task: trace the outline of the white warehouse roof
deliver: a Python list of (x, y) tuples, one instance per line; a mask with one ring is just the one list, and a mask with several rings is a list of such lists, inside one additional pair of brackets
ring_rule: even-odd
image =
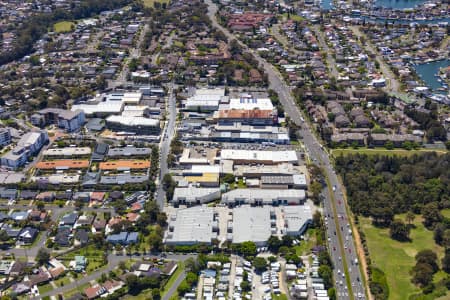
[(221, 159), (238, 161), (241, 160), (258, 162), (258, 161), (275, 163), (290, 162), (297, 164), (298, 160), (297, 153), (294, 151), (259, 151), (247, 150), (225, 149), (221, 149)]
[(243, 97), (237, 98), (231, 98), (230, 100), (228, 109), (237, 109), (250, 110), (258, 108), (258, 109), (263, 110), (273, 110), (273, 106), (272, 101), (268, 98), (254, 98), (250, 96), (243, 95)]
[(271, 208), (266, 206), (262, 207), (241, 206), (233, 209), (233, 226), (232, 241), (234, 243), (241, 243), (247, 241), (252, 241), (258, 244), (265, 243), (271, 235), (271, 227), (270, 212)]
[(217, 109), (221, 100), (225, 95), (225, 89), (197, 89), (194, 96), (188, 98), (186, 102), (186, 108), (191, 109), (195, 107), (201, 107), (213, 109)]
[(73, 105), (71, 109), (71, 111), (82, 110), (85, 114), (90, 115), (97, 113), (102, 113), (117, 114), (121, 112), (124, 104), (120, 101), (109, 101), (105, 102), (101, 102), (96, 104), (81, 104)]
[(220, 198), (220, 188), (199, 188), (192, 186), (190, 187), (179, 187), (175, 188), (173, 197), (172, 201), (176, 203), (180, 202), (184, 202), (187, 204), (196, 204), (198, 200), (201, 203), (205, 203)]
[(312, 223), (312, 212), (309, 206), (305, 205), (297, 205), (293, 206), (287, 206), (283, 207), (285, 227), (286, 234), (291, 235), (299, 235), (303, 234), (306, 229), (307, 225)]
[(249, 204), (267, 205), (290, 204), (299, 204), (303, 203), (306, 197), (305, 191), (300, 189), (234, 189), (222, 195), (222, 202), (230, 205)]
[(185, 209), (181, 209), (177, 211), (175, 216), (172, 216), (169, 220), (169, 229), (166, 233), (165, 242), (168, 244), (182, 244), (187, 245), (199, 243), (205, 243), (210, 244), (212, 239), (217, 237), (217, 234), (213, 232), (214, 218), (214, 212), (212, 208), (204, 206), (194, 207)]
[(107, 122), (111, 122), (118, 123), (130, 126), (150, 126), (159, 127), (159, 120), (155, 119), (151, 119), (143, 117), (132, 117), (124, 116), (110, 115), (106, 120)]
[(91, 149), (88, 147), (65, 147), (63, 148), (53, 148), (45, 150), (43, 153), (44, 156), (63, 156), (82, 155), (88, 155), (91, 153)]

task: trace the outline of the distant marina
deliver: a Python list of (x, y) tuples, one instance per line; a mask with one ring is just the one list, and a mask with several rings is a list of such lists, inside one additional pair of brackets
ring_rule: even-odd
[(424, 0), (376, 0), (374, 4), (375, 6), (380, 7), (396, 9), (404, 9), (413, 8), (425, 2)]
[(443, 26), (447, 26), (450, 22), (450, 17), (441, 18), (423, 19), (425, 18), (411, 19), (395, 19), (384, 17), (376, 17), (372, 16), (370, 17), (365, 16), (361, 17), (361, 19), (366, 21), (367, 22), (385, 23), (386, 22), (389, 24), (438, 24)]
[(334, 7), (333, 6), (332, 0), (321, 0), (320, 5), (322, 9), (326, 10), (330, 10)]
[(437, 76), (440, 69), (450, 66), (450, 59), (442, 59), (444, 60), (439, 60), (431, 62), (414, 65), (414, 67), (417, 73), (427, 86), (431, 90), (435, 93), (443, 93), (447, 94), (449, 92), (448, 85), (447, 87), (443, 81)]

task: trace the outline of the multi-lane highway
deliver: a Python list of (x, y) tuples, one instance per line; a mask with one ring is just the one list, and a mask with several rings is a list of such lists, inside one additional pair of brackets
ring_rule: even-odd
[(336, 288), (338, 299), (363, 299), (366, 297), (360, 270), (357, 264), (355, 264), (356, 255), (353, 237), (349, 232), (347, 211), (342, 200), (342, 188), (334, 171), (328, 154), (312, 132), (312, 130), (306, 122), (303, 122), (304, 119), (295, 102), (289, 88), (283, 80), (281, 74), (270, 64), (263, 59), (256, 53), (241, 42), (225, 28), (218, 24), (215, 15), (218, 9), (217, 5), (210, 0), (204, 1), (208, 6), (208, 15), (212, 21), (212, 25), (225, 34), (230, 40), (236, 39), (243, 49), (252, 53), (254, 57), (264, 69), (268, 76), (270, 87), (278, 93), (280, 100), (284, 107), (285, 111), (296, 124), (302, 127), (301, 133), (303, 137), (303, 141), (310, 158), (323, 169), (328, 184), (322, 193), (325, 197), (324, 204), (324, 214), (326, 218), (327, 231), (329, 239), (330, 252), (334, 265), (334, 278), (337, 283)]

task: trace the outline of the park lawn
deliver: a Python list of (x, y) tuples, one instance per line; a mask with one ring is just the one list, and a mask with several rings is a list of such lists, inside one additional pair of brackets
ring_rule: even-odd
[(176, 300), (180, 299), (180, 298), (177, 292), (173, 293), (175, 294), (168, 300)]
[(54, 24), (54, 31), (58, 33), (68, 32), (72, 31), (72, 25), (75, 26), (75, 24), (74, 22), (66, 21), (62, 21)]
[(170, 289), (175, 282), (177, 278), (181, 275), (184, 270), (185, 267), (183, 262), (179, 260), (178, 265), (178, 266), (176, 270), (169, 279), (166, 284), (161, 291), (161, 297), (162, 299), (165, 295)]
[(93, 258), (89, 259), (88, 257), (88, 265), (86, 269), (86, 271), (88, 274), (97, 270), (103, 266), (104, 266), (102, 258), (98, 259), (99, 258)]
[(89, 284), (91, 283), (86, 283), (82, 285), (80, 285), (77, 287), (64, 293), (64, 297), (65, 299), (70, 297), (78, 293), (84, 293), (84, 290), (92, 285)]
[(143, 3), (145, 7), (154, 7), (154, 3), (158, 2), (162, 4), (163, 3), (169, 4), (170, 0), (143, 0)]
[[(420, 289), (411, 283), (411, 277), (409, 273), (411, 269), (415, 264), (414, 256), (421, 250), (426, 249), (431, 249), (437, 253), (440, 261), (444, 254), (443, 248), (435, 244), (433, 237), (433, 233), (425, 228), (422, 223), (422, 219), (417, 216), (413, 223), (417, 227), (412, 229), (410, 234), (411, 242), (399, 242), (391, 239), (389, 235), (389, 228), (377, 228), (372, 225), (370, 219), (361, 217), (359, 219), (361, 227), (366, 236), (368, 246), (372, 265), (379, 268), (385, 273), (390, 293), (389, 299), (396, 300), (408, 299), (410, 295), (416, 294), (420, 293)], [(399, 215), (395, 217), (404, 220), (404, 215)]]
[(401, 156), (410, 156), (414, 154), (418, 154), (426, 152), (436, 152), (439, 154), (443, 154), (447, 152), (443, 150), (422, 149), (416, 150), (412, 150), (398, 149), (388, 150), (384, 148), (373, 148), (375, 149), (363, 148), (354, 149), (352, 148), (347, 148), (345, 149), (332, 149), (331, 152), (334, 157), (337, 157), (341, 155), (357, 154), (378, 155), (383, 155), (392, 156), (396, 155)]
[(443, 209), (442, 211), (441, 209), (441, 214), (446, 218), (450, 218), (450, 209)]
[[(298, 15), (292, 14), (290, 14), (290, 18), (291, 20), (299, 22), (304, 21), (304, 18)], [(284, 18), (288, 19), (288, 13), (283, 13), (285, 14), (282, 14)]]
[(183, 42), (179, 41), (174, 41), (174, 46), (181, 48), (184, 46)]
[(38, 287), (39, 292), (40, 294), (44, 294), (48, 292), (49, 292), (55, 288), (49, 283), (47, 283), (47, 284), (39, 286)]
[(70, 275), (67, 274), (63, 276), (54, 281), (54, 282), (58, 288), (59, 287), (72, 283), (71, 282), (70, 277), (71, 279)]
[(58, 257), (58, 259), (62, 260), (65, 265), (68, 266), (69, 262), (74, 259), (74, 257), (79, 255), (87, 257), (87, 266), (86, 270), (88, 274), (89, 273), (97, 270), (103, 266), (103, 257), (104, 253), (102, 250), (98, 249), (92, 244), (84, 247), (64, 254)]
[(242, 178), (238, 180), (237, 187), (240, 188), (245, 188), (247, 187)]
[(308, 229), (307, 234), (309, 237), (307, 241), (302, 240), (299, 245), (294, 246), (297, 255), (300, 256), (305, 255), (310, 253), (312, 248), (315, 244), (315, 229), (311, 229)]
[(273, 300), (288, 300), (287, 296), (285, 294), (281, 294), (277, 295), (272, 293), (271, 295)]
[(151, 299), (152, 297), (151, 289), (147, 289), (142, 291), (141, 291), (139, 295), (133, 296), (128, 294), (121, 299), (125, 300), (144, 300)]

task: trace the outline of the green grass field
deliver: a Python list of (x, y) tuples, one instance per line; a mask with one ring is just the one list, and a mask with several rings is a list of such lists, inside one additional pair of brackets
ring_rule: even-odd
[(162, 4), (164, 3), (169, 4), (170, 0), (143, 0), (143, 3), (145, 7), (154, 7), (154, 3), (158, 2)]
[(450, 209), (444, 209), (440, 211), (442, 212), (441, 213), (444, 217), (449, 218), (450, 218)]
[[(304, 20), (304, 18), (298, 15), (292, 14), (290, 14), (290, 19), (292, 19), (294, 21), (300, 22)], [(288, 19), (288, 13), (283, 13), (285, 14), (282, 14), (284, 18)]]
[(96, 248), (94, 244), (91, 244), (83, 248), (72, 251), (58, 257), (67, 267), (69, 263), (74, 257), (78, 255), (85, 256), (88, 262), (86, 270), (88, 274), (92, 272), (97, 270), (103, 266), (103, 257), (104, 253), (100, 250)]
[(396, 155), (401, 156), (409, 156), (415, 154), (421, 154), (419, 153), (434, 151), (438, 153), (443, 154), (447, 152), (443, 150), (422, 149), (418, 150), (411, 150), (397, 149), (389, 150), (382, 148), (373, 148), (375, 149), (362, 148), (356, 149), (348, 148), (346, 149), (332, 149), (331, 154), (336, 157), (341, 155), (356, 154), (379, 155), (385, 155), (392, 156)]
[(66, 21), (60, 21), (62, 22), (55, 23), (54, 26), (54, 31), (58, 33), (68, 32), (72, 31), (72, 25), (75, 26), (75, 24), (74, 22)]
[(49, 292), (55, 288), (49, 283), (47, 283), (47, 284), (39, 286), (38, 289), (40, 294), (44, 294), (48, 292)]
[[(426, 249), (431, 249), (437, 253), (440, 261), (444, 254), (444, 249), (436, 244), (433, 239), (433, 233), (425, 228), (421, 222), (421, 218), (418, 215), (414, 221), (415, 228), (411, 230), (410, 238), (413, 242), (400, 242), (393, 240), (389, 237), (389, 229), (382, 229), (373, 227), (369, 218), (360, 218), (360, 224), (366, 236), (370, 255), (373, 266), (380, 268), (386, 275), (387, 280), (390, 292), (390, 299), (395, 300), (403, 300), (414, 294), (420, 293), (420, 289), (411, 283), (411, 277), (409, 273), (411, 269), (415, 264), (414, 256), (421, 250)], [(395, 217), (404, 220), (404, 215), (400, 215)], [(435, 277), (440, 277), (439, 272)]]
[(285, 294), (281, 294), (277, 295), (272, 293), (271, 295), (273, 300), (287, 300), (288, 298)]
[(85, 289), (92, 285), (88, 284), (90, 283), (87, 283), (80, 285), (75, 288), (64, 293), (64, 297), (67, 298), (68, 298), (78, 293), (83, 293)]
[(311, 252), (312, 247), (314, 246), (316, 241), (315, 234), (315, 229), (308, 229), (307, 232), (307, 234), (309, 237), (308, 241), (301, 241), (299, 245), (294, 246), (294, 247), (296, 250), (296, 254), (299, 256), (305, 255)]

